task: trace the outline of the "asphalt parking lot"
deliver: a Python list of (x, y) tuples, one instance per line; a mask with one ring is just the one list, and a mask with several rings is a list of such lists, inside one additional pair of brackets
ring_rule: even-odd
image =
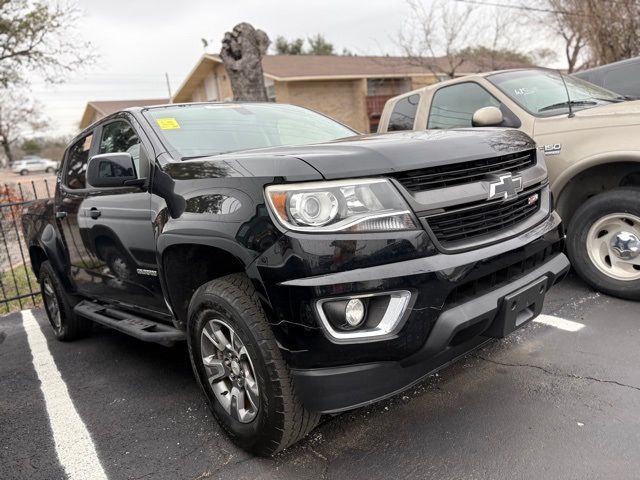
[[(382, 403), (325, 420), (307, 439), (272, 459), (255, 458), (236, 448), (213, 420), (194, 381), (184, 345), (169, 348), (142, 343), (113, 331), (97, 327), (90, 338), (67, 344), (55, 341), (42, 311), (33, 311), (37, 325), (20, 313), (0, 317), (0, 479), (65, 479), (65, 472), (85, 471), (83, 478), (136, 479), (247, 479), (251, 478), (318, 479), (436, 478), (441, 479), (640, 479), (640, 376), (638, 348), (640, 341), (640, 317), (637, 304), (594, 293), (572, 276), (550, 293), (542, 321), (532, 323), (505, 340), (491, 344), (407, 392)], [(91, 455), (83, 455), (79, 444), (93, 445), (99, 472), (92, 470)], [(76, 413), (57, 404), (57, 392), (70, 398)], [(53, 437), (53, 424), (68, 432), (67, 437)], [(37, 373), (45, 376), (42, 389)], [(89, 436), (75, 441), (85, 431)], [(46, 391), (52, 384), (58, 391)]]

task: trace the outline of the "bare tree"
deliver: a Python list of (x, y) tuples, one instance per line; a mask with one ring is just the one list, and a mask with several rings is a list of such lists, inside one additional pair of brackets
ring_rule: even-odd
[(458, 75), (461, 67), (465, 66), (466, 74), (470, 70), (478, 71), (504, 68), (505, 61), (527, 61), (527, 56), (515, 50), (508, 42), (514, 28), (510, 13), (504, 9), (493, 9), (489, 15), (486, 7), (480, 8), (472, 3), (454, 2), (446, 0), (433, 0), (426, 4), (419, 0), (406, 0), (410, 10), (410, 19), (398, 36), (397, 43), (405, 55), (413, 63), (433, 73), (438, 80), (452, 78)]
[(24, 71), (35, 71), (43, 75), (47, 80), (58, 81), (62, 79), (64, 74), (79, 67), (95, 56), (89, 43), (79, 40), (74, 33), (79, 14), (74, 7), (44, 0), (35, 1), (23, 0), (0, 0), (0, 87), (5, 88), (9, 85), (24, 80)]
[[(434, 0), (427, 7), (420, 0), (407, 0), (411, 16), (404, 29), (400, 31), (397, 42), (404, 54), (413, 63), (433, 73), (436, 78), (453, 78), (465, 59), (457, 54), (466, 45), (467, 37), (474, 36), (473, 26), (469, 19), (474, 9), (473, 5), (456, 5), (452, 2)], [(437, 57), (444, 57), (441, 61)]]
[(43, 126), (43, 122), (38, 105), (34, 102), (29, 100), (24, 94), (14, 91), (2, 90), (0, 93), (0, 144), (5, 158), (0, 159), (0, 164), (5, 165), (7, 161), (11, 163), (14, 159), (13, 151), (18, 142), (27, 134), (34, 131)]
[(567, 65), (567, 71), (571, 73), (584, 67), (587, 61), (587, 31), (589, 27), (588, 16), (582, 12), (583, 0), (539, 0), (533, 9), (524, 11), (530, 27), (533, 26), (536, 30), (548, 32), (560, 42), (562, 53)]
[(531, 10), (529, 16), (537, 20), (537, 24), (551, 31), (562, 43), (562, 48), (569, 73), (588, 67), (609, 63), (639, 55), (640, 51), (640, 0), (634, 0), (566, 0), (539, 0), (536, 4), (536, 9)]
[(633, 57), (640, 54), (640, 0), (617, 0), (613, 5), (611, 1), (597, 0), (583, 0), (580, 4), (581, 10), (574, 10), (575, 15), (582, 13), (588, 25), (585, 34), (589, 51), (590, 63), (597, 65), (609, 63)]
[(229, 77), (234, 95), (234, 100), (241, 101), (267, 101), (268, 99), (263, 77), (262, 57), (266, 54), (270, 41), (266, 33), (261, 30), (256, 30), (252, 25), (243, 22), (235, 26), (231, 32), (225, 33), (220, 54)]

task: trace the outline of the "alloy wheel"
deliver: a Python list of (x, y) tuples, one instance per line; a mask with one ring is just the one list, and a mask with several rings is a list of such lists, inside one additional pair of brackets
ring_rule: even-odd
[(230, 416), (242, 423), (248, 423), (255, 419), (259, 409), (259, 389), (252, 361), (244, 344), (231, 326), (221, 319), (213, 319), (206, 323), (201, 334), (201, 355), (206, 374), (207, 380), (218, 402)]
[(58, 299), (50, 279), (49, 277), (45, 277), (42, 286), (42, 290), (45, 306), (50, 320), (54, 327), (58, 329), (61, 328), (61, 314)]

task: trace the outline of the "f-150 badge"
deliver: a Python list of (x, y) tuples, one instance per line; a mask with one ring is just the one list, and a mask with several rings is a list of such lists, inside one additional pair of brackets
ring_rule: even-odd
[(562, 149), (562, 145), (558, 143), (556, 144), (550, 144), (538, 147), (544, 152), (545, 156), (548, 156), (558, 155), (560, 154)]

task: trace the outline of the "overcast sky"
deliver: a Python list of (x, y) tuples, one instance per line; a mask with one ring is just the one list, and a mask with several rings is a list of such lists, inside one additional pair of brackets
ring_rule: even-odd
[(278, 34), (289, 38), (306, 37), (319, 32), (335, 45), (337, 51), (347, 48), (358, 54), (373, 54), (396, 53), (393, 40), (409, 12), (403, 0), (324, 0), (320, 1), (298, 0), (181, 0), (83, 0), (78, 3), (83, 12), (81, 34), (94, 45), (100, 61), (86, 72), (71, 75), (63, 85), (47, 85), (38, 81), (33, 82), (33, 95), (40, 101), (50, 122), (49, 134), (75, 133), (86, 102), (90, 100), (156, 98), (168, 96), (164, 73), (168, 73), (173, 91), (178, 87), (204, 51), (200, 38), (210, 39), (209, 53), (218, 53), (223, 34), (241, 21), (247, 21), (267, 32), (273, 41)]
[[(142, 99), (168, 97), (165, 72), (169, 75), (172, 91), (176, 90), (204, 52), (201, 38), (209, 39), (208, 53), (219, 53), (222, 36), (239, 22), (246, 21), (265, 31), (273, 41), (280, 34), (289, 39), (306, 38), (320, 32), (340, 52), (345, 48), (359, 55), (400, 54), (395, 40), (412, 16), (405, 0), (75, 0), (81, 11), (79, 34), (93, 44), (97, 62), (83, 71), (69, 76), (63, 84), (50, 85), (32, 78), (32, 94), (42, 105), (50, 126), (42, 135), (75, 134), (86, 103), (92, 100)], [(549, 38), (542, 35), (535, 29), (527, 29), (533, 37), (525, 40), (522, 29), (516, 28), (520, 40), (518, 48), (525, 51), (548, 45)], [(483, 17), (492, 18), (498, 9), (495, 2), (461, 1), (448, 0), (460, 10), (473, 3)], [(521, 5), (515, 9), (500, 8), (501, 12), (514, 14), (512, 27), (525, 20), (521, 13), (522, 4), (513, 0), (502, 0), (499, 4)], [(477, 7), (482, 2), (490, 6)]]

